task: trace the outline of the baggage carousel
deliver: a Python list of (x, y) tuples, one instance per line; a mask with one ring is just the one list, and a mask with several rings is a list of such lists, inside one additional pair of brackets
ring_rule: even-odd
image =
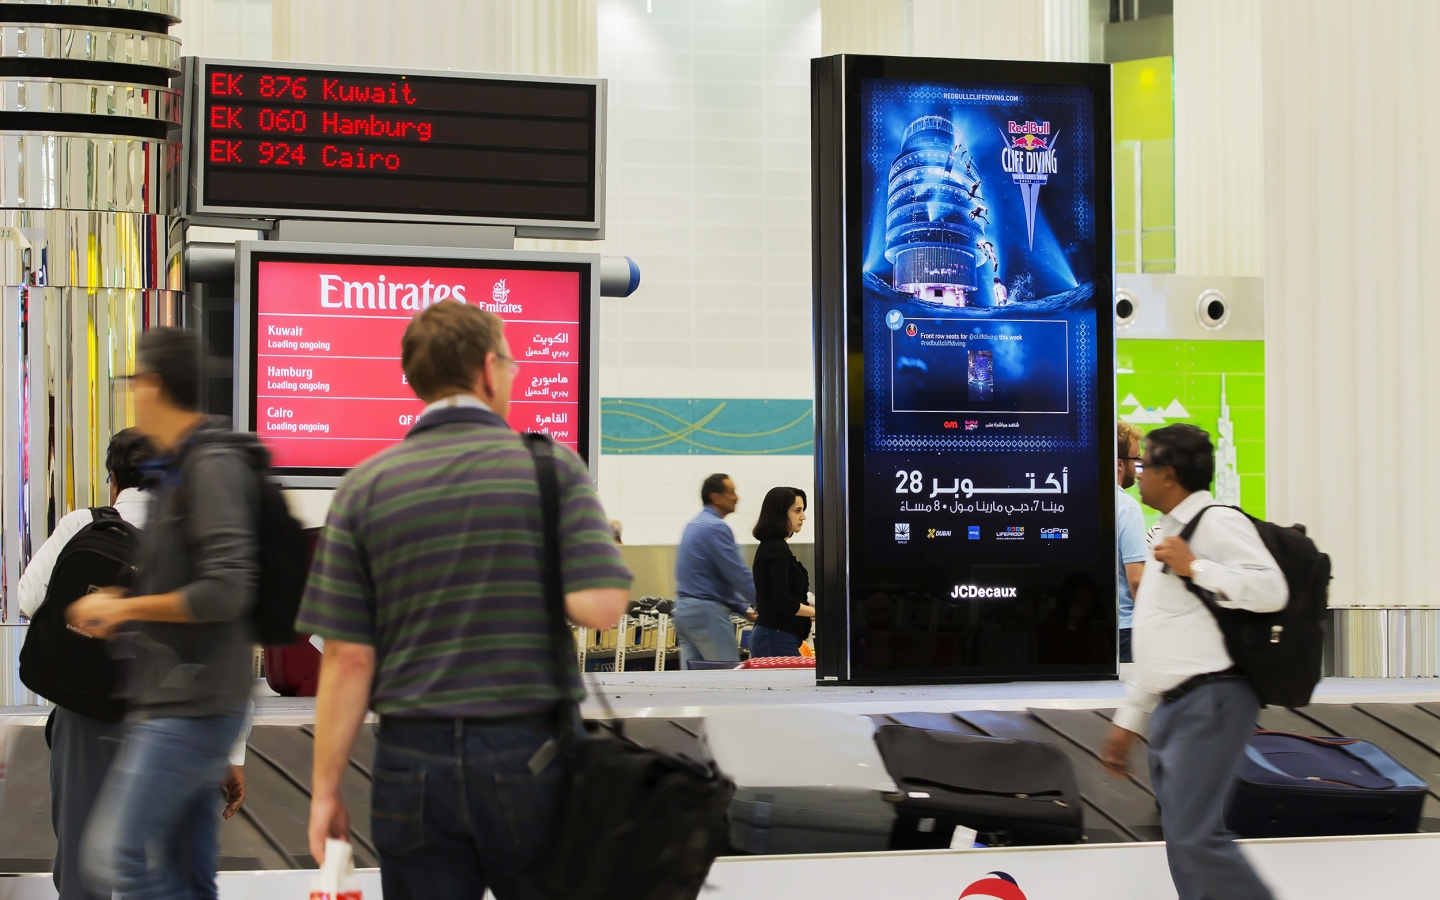
[[(1098, 761), (1100, 745), (1124, 690), (1118, 682), (1091, 682), (877, 688), (816, 686), (809, 671), (719, 672), (607, 674), (596, 681), (610, 710), (592, 698), (583, 709), (588, 717), (621, 717), (628, 737), (658, 749), (704, 756), (705, 715), (721, 709), (752, 705), (823, 706), (871, 716), (880, 721), (972, 734), (1045, 741), (1059, 747), (1074, 763), (1084, 804), (1085, 839), (1088, 844), (1123, 844), (1162, 841), (1158, 811), (1140, 743), (1128, 781), (1109, 777)], [(292, 870), (315, 868), (306, 841), (313, 740), (313, 700), (261, 697), (247, 747), (247, 799), (240, 813), (220, 828), (221, 871)], [(1421, 832), (1440, 833), (1440, 681), (1433, 679), (1329, 679), (1318, 689), (1315, 703), (1301, 710), (1265, 709), (1257, 726), (1278, 731), (1364, 739), (1381, 746), (1428, 783)], [(53, 854), (43, 707), (0, 708), (0, 723), (9, 733), (8, 767), (0, 796), (0, 874), (49, 872)], [(369, 832), (370, 766), (375, 740), (372, 724), (361, 729), (342, 785), (354, 829), (356, 864), (362, 868), (378, 865)]]

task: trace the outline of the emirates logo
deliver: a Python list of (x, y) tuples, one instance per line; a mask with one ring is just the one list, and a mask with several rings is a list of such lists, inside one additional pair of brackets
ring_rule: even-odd
[(507, 288), (505, 279), (500, 279), (494, 285), (492, 291), (492, 300), (496, 303), (505, 303), (511, 290)]

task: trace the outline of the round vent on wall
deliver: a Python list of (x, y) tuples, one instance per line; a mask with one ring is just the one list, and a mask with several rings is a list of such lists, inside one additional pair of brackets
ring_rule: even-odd
[(1222, 329), (1228, 322), (1230, 317), (1230, 306), (1225, 294), (1218, 290), (1212, 289), (1207, 289), (1200, 294), (1196, 303), (1196, 319), (1202, 327), (1208, 330), (1214, 331)]
[(1115, 293), (1115, 315), (1117, 328), (1124, 329), (1133, 325), (1139, 314), (1139, 302), (1135, 295), (1125, 288), (1118, 288)]

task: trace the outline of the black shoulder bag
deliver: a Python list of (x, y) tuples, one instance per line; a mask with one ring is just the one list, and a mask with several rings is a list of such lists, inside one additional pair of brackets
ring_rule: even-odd
[[(533, 871), (544, 896), (558, 900), (693, 900), (698, 896), (714, 859), (728, 848), (727, 812), (735, 787), (713, 764), (645, 748), (626, 737), (621, 720), (586, 724), (585, 730), (566, 730), (551, 764), (564, 765), (560, 795), (548, 845)], [(559, 497), (553, 445), (547, 435), (529, 433), (523, 437), (536, 467), (544, 530), (543, 580), (554, 654), (554, 668), (565, 706), (562, 722), (580, 719), (569, 676), (578, 661), (564, 609), (559, 531)], [(531, 765), (541, 771), (547, 762), (543, 749)]]

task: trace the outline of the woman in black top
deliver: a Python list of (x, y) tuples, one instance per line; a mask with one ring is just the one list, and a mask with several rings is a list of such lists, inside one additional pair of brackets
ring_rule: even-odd
[(757, 617), (751, 640), (751, 658), (800, 656), (800, 645), (809, 635), (816, 609), (807, 602), (809, 583), (807, 570), (795, 557), (786, 542), (801, 529), (806, 517), (806, 494), (798, 488), (777, 487), (770, 490), (764, 499), (758, 520), (751, 534), (760, 541), (753, 563)]

